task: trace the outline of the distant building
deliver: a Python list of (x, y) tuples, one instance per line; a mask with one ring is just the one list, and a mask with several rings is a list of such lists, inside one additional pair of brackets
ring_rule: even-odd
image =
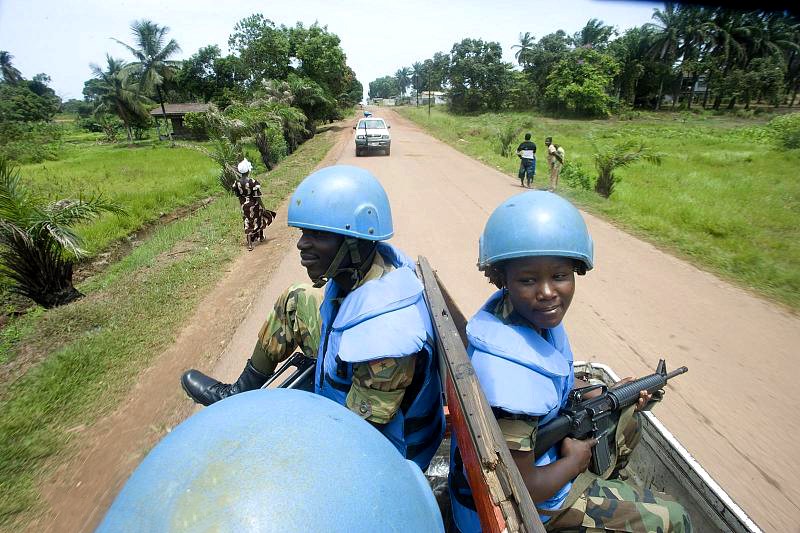
[[(188, 130), (184, 127), (184, 114), (191, 112), (201, 113), (209, 110), (209, 104), (197, 103), (181, 103), (177, 104), (164, 104), (167, 118), (171, 121), (173, 138), (194, 138), (198, 136), (195, 133)], [(160, 105), (150, 110), (150, 115), (157, 120), (163, 119), (164, 115)]]
[[(442, 91), (431, 91), (419, 90), (419, 101), (420, 105), (428, 106), (429, 93), (431, 100), (431, 105), (444, 105), (448, 102), (447, 97), (448, 99), (447, 93)], [(416, 94), (412, 92), (411, 100), (416, 105)]]

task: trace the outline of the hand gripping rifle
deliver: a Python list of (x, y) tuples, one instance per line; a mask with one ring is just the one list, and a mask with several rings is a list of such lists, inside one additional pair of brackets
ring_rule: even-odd
[[(610, 465), (611, 457), (609, 439), (614, 435), (609, 435), (613, 427), (613, 415), (638, 402), (640, 391), (645, 390), (652, 394), (656, 394), (663, 389), (668, 380), (688, 371), (687, 367), (683, 366), (667, 374), (665, 361), (660, 359), (655, 373), (610, 389), (605, 385), (592, 385), (571, 391), (566, 404), (557, 417), (537, 430), (534, 453), (537, 459), (549, 449), (566, 437), (581, 439), (594, 438), (598, 441), (592, 452), (590, 471), (601, 476)], [(585, 398), (586, 394), (597, 389), (601, 391), (599, 395), (591, 398)]]

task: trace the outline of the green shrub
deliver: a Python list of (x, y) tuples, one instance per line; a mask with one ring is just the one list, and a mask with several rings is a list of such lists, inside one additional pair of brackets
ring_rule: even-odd
[(10, 160), (21, 164), (41, 162), (47, 160), (57, 160), (61, 147), (62, 127), (54, 123), (41, 122), (37, 123), (16, 123), (6, 122), (0, 124), (0, 157), (4, 156)]
[(800, 113), (793, 113), (774, 118), (768, 123), (767, 127), (773, 134), (779, 145), (784, 148), (791, 149), (800, 148)]
[(509, 123), (504, 127), (496, 132), (495, 137), (495, 142), (497, 150), (497, 153), (503, 157), (508, 157), (512, 151), (512, 145), (517, 136), (518, 136), (519, 130), (513, 123)]
[(577, 189), (589, 191), (594, 187), (593, 179), (589, 172), (579, 163), (572, 161), (567, 161), (562, 168), (560, 175), (570, 187)]
[(208, 122), (206, 112), (189, 112), (184, 115), (184, 126), (195, 135), (199, 137), (208, 137)]

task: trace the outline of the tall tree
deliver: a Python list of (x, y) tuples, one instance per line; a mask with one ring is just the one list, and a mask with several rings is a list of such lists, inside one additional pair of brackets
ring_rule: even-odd
[(285, 28), (277, 28), (273, 22), (260, 14), (255, 14), (241, 20), (236, 24), (228, 42), (231, 51), (238, 54), (241, 67), (245, 72), (246, 83), (248, 87), (257, 85), (263, 79), (285, 79), (290, 69), (290, 47), (289, 36)]
[(552, 70), (559, 61), (563, 58), (570, 48), (570, 39), (563, 30), (558, 30), (557, 32), (545, 35), (538, 42), (533, 45), (523, 68), (526, 74), (534, 85), (536, 95), (543, 95), (548, 85), (548, 79)]
[(616, 59), (620, 66), (620, 70), (615, 80), (617, 97), (632, 106), (635, 104), (638, 85), (643, 76), (648, 65), (648, 53), (652, 36), (652, 31), (644, 27), (636, 27), (629, 29), (619, 38), (610, 43), (608, 51), (612, 57)]
[(607, 116), (610, 112), (613, 99), (608, 93), (620, 68), (614, 58), (609, 55), (587, 48), (577, 48), (565, 56), (555, 67), (551, 73), (545, 95), (550, 105), (558, 110), (564, 109), (581, 116)]
[(747, 14), (741, 12), (721, 8), (717, 8), (714, 12), (711, 22), (711, 50), (709, 54), (709, 62), (711, 75), (708, 83), (719, 85), (713, 105), (713, 109), (719, 109), (723, 97), (728, 94), (724, 87), (726, 79), (732, 70), (738, 66), (747, 63), (747, 43), (752, 31)]
[(8, 51), (0, 51), (0, 73), (5, 82), (11, 84), (15, 84), (23, 80), (23, 78), (19, 70), (13, 66), (12, 61), (13, 57)]
[(530, 55), (532, 52), (535, 41), (535, 37), (529, 32), (525, 32), (524, 34), (520, 33), (519, 36), (519, 44), (512, 45), (512, 49), (517, 49), (514, 56), (520, 66), (522, 66), (524, 69), (530, 60)]
[(711, 9), (698, 6), (682, 6), (679, 11), (681, 43), (678, 52), (681, 59), (681, 72), (673, 92), (673, 107), (677, 104), (680, 97), (684, 76), (688, 76), (689, 80), (687, 108), (691, 108), (692, 104), (694, 87), (698, 80), (701, 72), (705, 67), (702, 58), (710, 35), (713, 30), (713, 25), (711, 21)]
[(168, 27), (159, 25), (147, 19), (132, 22), (131, 31), (134, 41), (134, 47), (115, 39), (114, 40), (125, 47), (133, 54), (137, 61), (128, 65), (128, 70), (136, 75), (142, 92), (155, 89), (161, 107), (164, 120), (167, 120), (162, 91), (162, 87), (165, 78), (171, 77), (178, 63), (170, 58), (180, 51), (178, 43), (173, 39), (167, 40)]
[(397, 82), (397, 85), (400, 91), (401, 95), (405, 95), (407, 89), (411, 83), (410, 76), (411, 70), (407, 67), (402, 67), (395, 72), (395, 78)]
[(573, 44), (577, 47), (586, 47), (596, 49), (605, 49), (612, 37), (616, 35), (616, 30), (611, 26), (607, 25), (599, 19), (591, 18), (582, 29), (573, 36)]
[(132, 135), (131, 124), (138, 119), (145, 120), (149, 117), (147, 105), (151, 101), (140, 93), (137, 86), (130, 78), (125, 70), (126, 63), (122, 60), (116, 59), (107, 54), (107, 66), (105, 71), (96, 64), (90, 64), (90, 68), (94, 76), (100, 83), (95, 88), (95, 94), (98, 104), (95, 109), (95, 113), (111, 113), (117, 115), (122, 121), (126, 130), (129, 143), (133, 139)]
[(449, 80), (450, 84), (450, 105), (453, 110), (459, 112), (472, 112), (484, 110), (500, 110), (505, 104), (512, 81), (512, 66), (502, 60), (502, 49), (499, 43), (467, 38), (454, 44), (450, 56)]
[(339, 37), (325, 27), (315, 23), (307, 28), (300, 23), (289, 29), (290, 51), (290, 56), (296, 59), (299, 64), (296, 70), (301, 75), (311, 79), (322, 87), (326, 92), (327, 97), (334, 101), (342, 93), (346, 91), (349, 79), (349, 72), (346, 62), (346, 56), (342, 50)]
[[(678, 56), (680, 41), (680, 31), (682, 22), (679, 11), (679, 7), (675, 4), (668, 2), (663, 10), (655, 8), (652, 17), (657, 22), (645, 24), (648, 29), (652, 29), (655, 33), (652, 40), (651, 53), (653, 57), (666, 64), (667, 68), (667, 74), (670, 78), (674, 77), (673, 69)], [(654, 109), (659, 110), (663, 93), (664, 81), (670, 81), (662, 77), (660, 81)]]
[(392, 76), (384, 76), (369, 83), (369, 98), (390, 98), (399, 94), (399, 89), (396, 78)]
[(416, 105), (419, 106), (419, 94), (424, 86), (425, 72), (424, 64), (421, 62), (416, 62), (412, 64), (411, 73), (411, 81), (416, 97)]

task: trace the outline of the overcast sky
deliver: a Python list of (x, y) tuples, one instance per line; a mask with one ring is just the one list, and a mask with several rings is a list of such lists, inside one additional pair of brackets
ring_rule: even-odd
[(317, 21), (339, 36), (350, 65), (366, 89), (370, 81), (433, 55), (437, 51), (449, 52), (454, 43), (468, 37), (500, 42), (507, 61), (513, 61), (512, 45), (516, 43), (520, 33), (531, 32), (537, 39), (560, 28), (571, 34), (577, 31), (592, 17), (623, 30), (650, 21), (653, 9), (663, 4), (646, 2), (566, 1), (471, 0), (459, 2), (424, 0), (387, 1), (337, 0), (134, 0), (0, 0), (0, 48), (14, 55), (13, 64), (29, 79), (41, 71), (51, 76), (53, 89), (63, 98), (82, 98), (83, 82), (91, 77), (89, 63), (105, 64), (105, 53), (130, 61), (130, 53), (109, 38), (113, 37), (131, 43), (129, 25), (135, 19), (148, 18), (171, 29), (169, 36), (177, 40), (183, 51), (177, 59), (187, 58), (205, 45), (216, 44), (226, 53), (228, 37), (237, 21), (259, 11), (277, 24), (294, 25), (298, 20), (308, 25)]

